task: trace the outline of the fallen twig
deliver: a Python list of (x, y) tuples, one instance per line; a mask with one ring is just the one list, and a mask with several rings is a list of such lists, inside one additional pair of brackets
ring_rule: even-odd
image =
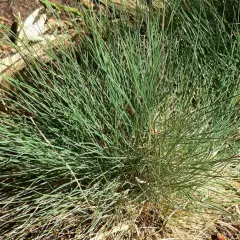
[(14, 56), (7, 57), (0, 61), (0, 84), (5, 79), (12, 76), (27, 66), (27, 64), (33, 60), (37, 57), (44, 60), (46, 63), (51, 58), (48, 56), (46, 51), (52, 48), (59, 46), (65, 42), (69, 40), (69, 35), (63, 34), (65, 35), (60, 35), (56, 37), (57, 36), (51, 36), (51, 40), (47, 39), (30, 47), (26, 47), (24, 50), (13, 55)]

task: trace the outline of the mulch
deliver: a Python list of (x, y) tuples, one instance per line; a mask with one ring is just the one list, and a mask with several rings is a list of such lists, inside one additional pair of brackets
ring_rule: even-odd
[[(12, 24), (17, 20), (15, 18), (19, 12), (23, 21), (36, 9), (41, 6), (41, 3), (37, 0), (1, 0), (0, 3), (0, 24), (2, 24), (6, 26), (11, 28)], [(51, 2), (58, 3), (63, 5), (67, 5), (73, 7), (77, 6), (77, 0), (51, 0)]]
[[(14, 52), (14, 50), (10, 42), (9, 44), (8, 39), (11, 35), (11, 31), (16, 33), (17, 23), (17, 18), (20, 14), (23, 23), (25, 20), (31, 13), (42, 5), (39, 0), (0, 0), (0, 59), (2, 59), (10, 55)], [(51, 2), (58, 3), (58, 4), (67, 5), (72, 7), (76, 7), (77, 5), (78, 0), (51, 0)]]

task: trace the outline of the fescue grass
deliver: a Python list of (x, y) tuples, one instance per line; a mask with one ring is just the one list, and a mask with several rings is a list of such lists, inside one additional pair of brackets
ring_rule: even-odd
[[(113, 25), (104, 19), (105, 34), (102, 38), (102, 25), (96, 23), (95, 18), (88, 18), (92, 31), (92, 36), (85, 36), (82, 42), (77, 45), (73, 43), (69, 47), (61, 46), (58, 50), (48, 52), (54, 61), (46, 64), (37, 59), (21, 74), (8, 80), (13, 89), (4, 100), (8, 109), (7, 113), (0, 113), (0, 160), (1, 196), (0, 235), (7, 239), (44, 239), (74, 229), (79, 239), (86, 239), (129, 219), (124, 214), (127, 205), (136, 204), (146, 201), (153, 203), (163, 219), (176, 209), (188, 202), (194, 205), (205, 197), (202, 190), (209, 187), (209, 182), (222, 182), (223, 178), (222, 173), (227, 165), (239, 165), (239, 96), (240, 92), (239, 65), (239, 39), (238, 26), (228, 22), (213, 3), (201, 4), (197, 1), (186, 6), (177, 1), (165, 7), (165, 11), (148, 13), (138, 16), (139, 20), (132, 24), (121, 20)], [(212, 204), (217, 206), (221, 202)]]

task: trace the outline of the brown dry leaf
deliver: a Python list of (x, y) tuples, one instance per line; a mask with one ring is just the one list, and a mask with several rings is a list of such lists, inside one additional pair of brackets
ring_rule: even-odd
[(126, 106), (126, 110), (133, 118), (135, 114), (132, 108), (128, 105)]
[(81, 0), (81, 1), (85, 7), (90, 8), (94, 6), (94, 5), (91, 1), (87, 0)]
[(121, 10), (125, 10), (130, 11), (133, 13), (136, 9), (136, 7), (137, 7), (143, 10), (148, 10), (148, 7), (146, 5), (142, 4), (142, 2), (138, 0), (102, 0), (100, 1), (106, 5), (113, 6)]
[(47, 24), (51, 30), (51, 28), (63, 27), (64, 26), (64, 22), (56, 19), (57, 18), (55, 18), (52, 17), (48, 19)]
[[(89, 8), (93, 7), (93, 5), (92, 1), (88, 0), (80, 0), (82, 1), (78, 1), (81, 2), (85, 7)], [(66, 1), (60, 0), (49, 0), (50, 3), (60, 4), (61, 5), (66, 4)]]
[(227, 239), (223, 234), (219, 233), (217, 233), (216, 240), (227, 240)]
[(0, 59), (1, 59), (12, 54), (16, 52), (16, 51), (11, 44), (9, 44), (1, 43), (0, 48)]

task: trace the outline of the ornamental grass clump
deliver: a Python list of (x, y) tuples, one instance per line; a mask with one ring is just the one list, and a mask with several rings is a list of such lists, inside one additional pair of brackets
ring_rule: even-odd
[[(52, 61), (45, 63), (36, 59), (22, 72), (13, 78), (6, 79), (12, 87), (5, 96), (6, 111), (0, 114), (0, 163), (1, 195), (0, 235), (8, 239), (21, 239), (25, 238), (44, 239), (61, 234), (67, 234), (70, 239), (77, 235), (81, 239), (88, 239), (126, 220), (124, 213), (127, 204), (139, 204), (143, 201), (150, 201), (160, 208), (162, 216), (189, 201), (193, 203), (204, 199), (201, 190), (222, 178), (223, 170), (229, 165), (236, 166), (239, 162), (239, 47), (238, 29), (233, 25), (227, 25), (216, 12), (208, 20), (204, 6), (193, 11), (187, 10), (176, 4), (172, 4), (167, 11), (159, 15), (148, 13), (132, 24), (120, 19), (118, 23), (105, 22), (106, 33), (102, 37), (102, 27), (89, 18), (93, 35), (84, 37), (80, 44), (73, 42), (54, 51), (49, 51)], [(213, 19), (216, 24), (207, 24)]]

